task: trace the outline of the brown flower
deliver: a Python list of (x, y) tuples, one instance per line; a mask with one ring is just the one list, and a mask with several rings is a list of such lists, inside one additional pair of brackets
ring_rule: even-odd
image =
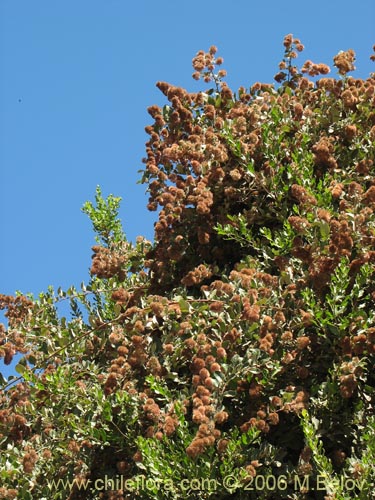
[(347, 50), (349, 51), (342, 51), (334, 57), (334, 64), (337, 68), (338, 69), (340, 74), (344, 75), (351, 71), (355, 70), (354, 62), (356, 58), (355, 57), (355, 52), (351, 49)]

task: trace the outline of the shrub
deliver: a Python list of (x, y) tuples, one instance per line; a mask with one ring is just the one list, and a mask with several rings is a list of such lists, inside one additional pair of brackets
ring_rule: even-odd
[[(294, 62), (303, 45), (289, 34), (284, 40), (285, 53), (274, 85), (257, 83), (234, 93), (223, 80), (225, 76), (215, 46), (193, 58), (194, 78), (214, 84), (209, 90), (193, 93), (161, 81), (157, 85), (170, 104), (148, 108), (154, 123), (145, 129), (149, 135), (142, 181), (148, 185), (150, 210), (159, 210), (154, 244), (139, 237), (135, 243), (128, 242), (118, 219), (119, 197), (103, 198), (98, 187), (95, 205), (88, 201), (82, 210), (89, 215), (97, 234), (89, 284), (63, 291), (50, 289), (36, 298), (30, 296), (0, 297), (1, 308), (7, 309), (8, 327), (2, 326), (0, 354), (8, 365), (16, 353), (23, 355), (15, 368), (21, 376), (2, 382), (0, 420), (0, 498), (47, 499), (253, 499), (331, 499), (368, 498), (375, 493), (374, 359), (375, 355), (374, 274), (375, 250), (375, 75), (363, 80), (348, 75), (354, 68), (354, 51), (341, 52), (333, 59), (339, 77), (328, 79), (329, 66), (308, 61), (299, 69)], [(70, 304), (71, 314), (64, 318), (58, 309), (63, 300)]]

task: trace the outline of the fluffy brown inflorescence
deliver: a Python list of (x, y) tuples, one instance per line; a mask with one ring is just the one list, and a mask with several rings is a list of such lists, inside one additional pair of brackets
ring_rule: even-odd
[[(214, 84), (211, 90), (192, 93), (162, 81), (156, 85), (170, 102), (163, 108), (152, 106), (148, 110), (155, 123), (146, 127), (148, 138), (143, 179), (149, 190), (149, 210), (158, 211), (154, 244), (143, 246), (141, 272), (129, 267), (129, 244), (95, 245), (91, 273), (106, 292), (107, 310), (103, 307), (81, 336), (86, 349), (74, 360), (79, 364), (93, 361), (98, 370), (94, 381), (100, 385), (103, 400), (111, 401), (111, 417), (103, 423), (96, 414), (92, 426), (113, 434), (104, 447), (91, 436), (70, 436), (65, 457), (79, 457), (84, 465), (71, 468), (73, 476), (97, 479), (102, 461), (113, 476), (119, 471), (129, 479), (152, 462), (142, 438), (154, 443), (159, 451), (176, 442), (193, 464), (201, 464), (200, 459), (221, 464), (228, 455), (247, 478), (276, 471), (278, 461), (301, 476), (312, 471), (312, 455), (298, 421), (306, 408), (325, 424), (324, 445), (327, 456), (334, 457), (352, 454), (353, 409), (361, 405), (365, 420), (373, 401), (374, 376), (371, 370), (375, 356), (375, 321), (371, 312), (374, 306), (375, 216), (374, 144), (375, 140), (375, 76), (362, 80), (347, 75), (354, 70), (355, 53), (351, 50), (338, 54), (333, 61), (340, 77), (327, 77), (329, 66), (306, 61), (299, 70), (295, 62), (304, 45), (289, 34), (284, 39), (285, 52), (273, 85), (257, 83), (234, 93), (223, 80), (226, 71), (215, 67), (223, 63), (215, 47), (197, 53), (193, 61), (194, 79)], [(48, 384), (64, 361), (51, 356), (41, 378), (44, 388), (19, 384), (1, 395), (0, 434), (4, 444), (20, 446), (24, 473), (32, 475), (46, 455), (35, 451), (57, 427), (47, 418), (28, 424), (28, 405), (39, 407), (49, 397)], [(26, 353), (22, 328), (34, 313), (29, 299), (1, 297), (1, 308), (7, 307), (12, 334), (0, 330), (0, 354), (8, 363), (16, 352)], [(83, 393), (92, 382), (83, 368), (73, 375), (77, 389)], [(99, 498), (131, 498), (119, 489)], [(249, 447), (250, 436), (260, 435), (262, 445)], [(278, 460), (264, 451), (273, 447), (280, 451)], [(76, 489), (69, 498), (89, 498)], [(121, 421), (123, 407), (131, 409)], [(344, 414), (346, 419), (341, 427), (336, 424)], [(335, 460), (337, 471), (345, 463)]]

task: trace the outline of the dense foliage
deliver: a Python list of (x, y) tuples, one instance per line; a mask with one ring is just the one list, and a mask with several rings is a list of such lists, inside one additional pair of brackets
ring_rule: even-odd
[(8, 325), (0, 330), (0, 354), (7, 365), (18, 352), (17, 378), (0, 381), (0, 498), (9, 499), (246, 499), (367, 499), (375, 496), (375, 311), (375, 74), (364, 80), (347, 76), (354, 68), (354, 51), (340, 52), (334, 59), (337, 77), (328, 78), (329, 66), (308, 61), (299, 69), (294, 62), (303, 45), (289, 34), (284, 40), (285, 51), (275, 85), (256, 83), (235, 93), (223, 82), (225, 74), (214, 46), (193, 58), (194, 78), (212, 85), (210, 90), (192, 93), (164, 82), (157, 83), (169, 104), (148, 108), (154, 123), (145, 129), (149, 135), (142, 181), (148, 185), (150, 210), (158, 210), (154, 244), (139, 237), (135, 243), (128, 242), (118, 219), (119, 197), (103, 198), (98, 187), (95, 204), (88, 202), (83, 206), (97, 233), (89, 284), (63, 291), (50, 289), (36, 298), (29, 296), (0, 296), (0, 307), (6, 310)]

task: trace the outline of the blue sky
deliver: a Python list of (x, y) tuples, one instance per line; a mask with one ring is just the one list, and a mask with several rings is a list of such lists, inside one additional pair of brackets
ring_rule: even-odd
[(89, 279), (91, 247), (94, 242), (90, 222), (80, 210), (86, 200), (93, 200), (96, 185), (101, 185), (104, 196), (110, 193), (123, 198), (121, 215), (128, 238), (133, 241), (139, 233), (152, 240), (155, 215), (146, 210), (145, 186), (137, 185), (146, 136), (143, 128), (152, 121), (146, 110), (152, 104), (164, 105), (164, 98), (154, 85), (160, 79), (194, 91), (204, 85), (192, 80), (191, 60), (197, 51), (215, 44), (224, 58), (230, 86), (236, 90), (240, 85), (249, 86), (256, 81), (271, 82), (283, 53), (282, 41), (285, 34), (292, 33), (305, 44), (306, 49), (300, 56), (301, 66), (305, 59), (331, 64), (333, 56), (340, 50), (354, 49), (357, 54), (357, 77), (366, 77), (375, 67), (369, 59), (375, 39), (375, 3), (371, 0), (329, 2), (323, 1), (288, 3), (272, 0), (257, 2), (249, 0), (205, 2), (194, 0), (188, 2), (141, 0), (134, 2), (123, 0), (66, 0), (59, 2), (48, 0), (0, 0), (0, 293), (31, 292), (36, 295), (49, 285), (67, 287)]

